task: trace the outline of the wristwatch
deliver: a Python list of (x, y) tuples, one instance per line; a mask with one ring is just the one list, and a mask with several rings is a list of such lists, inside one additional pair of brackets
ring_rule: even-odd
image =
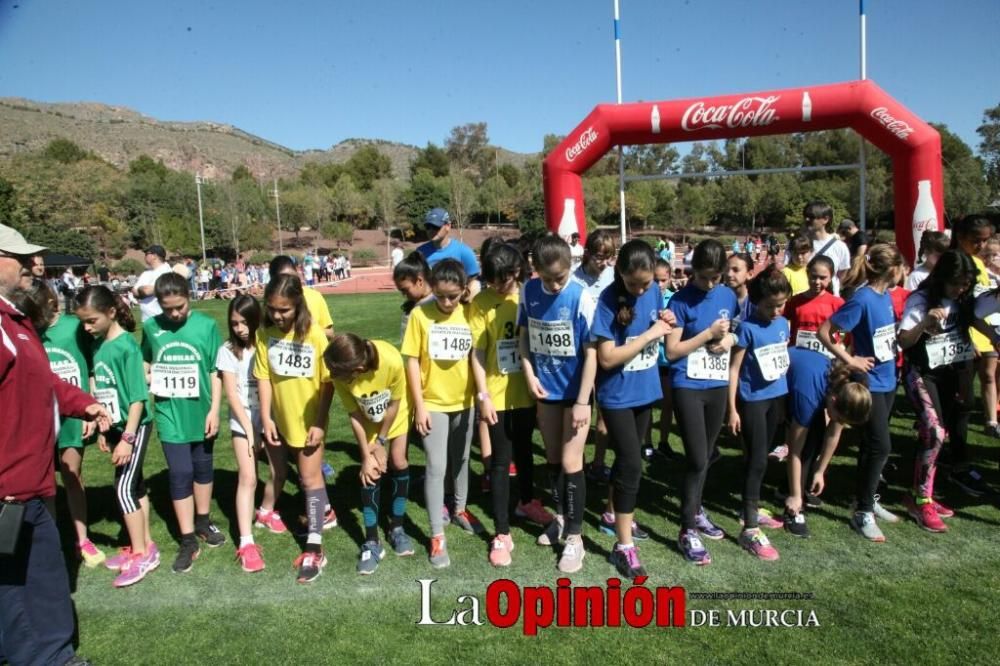
[(384, 447), (386, 446), (387, 442), (387, 438), (381, 435), (377, 435), (376, 439), (379, 444)]
[(123, 432), (120, 439), (121, 441), (133, 446), (135, 442), (136, 438), (136, 434), (129, 432)]
[(490, 397), (489, 393), (485, 392), (479, 392), (476, 397), (479, 402), (481, 402)]

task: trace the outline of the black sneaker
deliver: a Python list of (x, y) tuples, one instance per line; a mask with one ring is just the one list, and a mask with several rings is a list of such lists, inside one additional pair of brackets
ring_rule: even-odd
[(642, 576), (647, 576), (646, 571), (641, 562), (638, 555), (638, 548), (634, 546), (631, 548), (623, 550), (618, 548), (616, 543), (609, 557), (609, 561), (616, 569), (621, 576), (629, 580), (633, 580), (637, 577)]
[(197, 540), (193, 537), (182, 538), (178, 554), (172, 566), (172, 570), (176, 573), (185, 573), (190, 571), (193, 565), (194, 560), (196, 560), (200, 553), (200, 548)]
[(969, 468), (964, 470), (951, 472), (953, 473), (948, 478), (966, 494), (973, 497), (981, 497), (992, 493), (991, 489), (982, 478), (979, 472), (973, 468)]
[(681, 460), (684, 458), (683, 454), (673, 450), (670, 446), (665, 446), (661, 445), (656, 449), (655, 454), (667, 460)]
[(646, 463), (652, 462), (654, 455), (654, 448), (651, 446), (643, 446), (641, 453), (642, 458)]
[(801, 512), (797, 514), (792, 514), (787, 508), (783, 517), (785, 530), (794, 536), (803, 538), (807, 538), (811, 535), (806, 524), (805, 516)]
[(807, 507), (816, 509), (822, 507), (824, 503), (822, 499), (819, 497), (810, 493), (805, 493), (805, 503)]
[(196, 536), (205, 542), (207, 546), (214, 548), (218, 547), (226, 543), (226, 537), (211, 520), (206, 523), (201, 525), (196, 525), (195, 530)]

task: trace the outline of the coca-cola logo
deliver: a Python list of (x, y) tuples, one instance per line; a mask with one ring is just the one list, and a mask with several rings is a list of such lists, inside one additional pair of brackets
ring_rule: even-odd
[(767, 97), (746, 97), (730, 105), (707, 106), (701, 101), (692, 104), (683, 114), (681, 124), (684, 130), (690, 132), (708, 128), (719, 129), (723, 127), (734, 128), (759, 127), (767, 126), (780, 119), (773, 106), (781, 96), (769, 96)]
[(870, 115), (877, 120), (891, 133), (903, 140), (908, 140), (908, 137), (914, 132), (914, 128), (903, 120), (899, 120), (889, 113), (887, 107), (877, 107), (871, 111)]
[(585, 129), (575, 143), (565, 151), (565, 158), (568, 162), (572, 162), (584, 151), (598, 139), (598, 133), (591, 127)]

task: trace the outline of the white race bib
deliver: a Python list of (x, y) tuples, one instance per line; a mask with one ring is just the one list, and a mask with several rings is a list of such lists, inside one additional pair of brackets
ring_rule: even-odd
[(154, 363), (151, 368), (151, 377), (150, 392), (154, 395), (165, 398), (199, 398), (199, 377), (198, 366), (193, 364), (173, 365)]
[[(658, 347), (660, 340), (656, 339), (648, 343), (643, 349), (624, 366), (623, 372), (634, 372), (646, 370), (656, 365), (658, 356)], [(626, 345), (634, 340), (639, 336), (626, 337)]]
[(472, 340), (471, 331), (467, 326), (461, 325), (432, 324), (430, 328), (429, 341), (429, 354), (432, 360), (457, 361), (467, 357), (472, 348)]
[(949, 332), (931, 336), (927, 340), (925, 346), (929, 367), (932, 369), (958, 362), (971, 360), (974, 356), (972, 343), (959, 330), (953, 330)]
[(390, 403), (391, 395), (390, 390), (384, 390), (371, 396), (359, 397), (355, 398), (358, 404), (369, 420), (375, 423), (380, 423), (383, 419)]
[(112, 424), (117, 424), (121, 422), (121, 414), (119, 409), (118, 394), (117, 389), (113, 388), (95, 389), (94, 397), (108, 413)]
[(873, 346), (876, 359), (880, 362), (886, 362), (895, 358), (896, 354), (896, 336), (894, 323), (881, 327), (875, 330), (873, 338)]
[(705, 346), (701, 346), (687, 356), (687, 377), (693, 379), (724, 381), (729, 381), (729, 368), (730, 356), (728, 352), (716, 354), (709, 353)]
[(268, 358), (271, 369), (275, 374), (287, 377), (312, 378), (314, 374), (315, 350), (311, 344), (286, 340), (276, 340), (272, 338), (268, 351)]
[(78, 388), (81, 388), (81, 376), (79, 367), (75, 362), (69, 361), (57, 361), (50, 363), (51, 371), (58, 376), (61, 381), (68, 383)]
[(830, 358), (834, 358), (834, 356), (819, 340), (816, 332), (798, 329), (796, 336), (795, 346), (801, 348), (817, 351)]
[(576, 352), (573, 327), (571, 322), (563, 320), (557, 321), (545, 321), (529, 317), (529, 346), (532, 353), (548, 356), (569, 357), (576, 357)]
[(754, 352), (763, 377), (767, 381), (774, 381), (785, 375), (789, 366), (789, 357), (787, 344), (783, 343), (775, 343), (756, 348)]
[(503, 340), (498, 340), (496, 344), (496, 353), (498, 369), (501, 374), (505, 375), (522, 372), (521, 359), (517, 339), (507, 339)]

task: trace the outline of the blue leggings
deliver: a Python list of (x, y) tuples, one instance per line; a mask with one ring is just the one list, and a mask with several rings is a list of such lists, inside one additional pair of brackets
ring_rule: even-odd
[(215, 439), (191, 443), (174, 443), (162, 442), (163, 449), (167, 464), (171, 499), (176, 501), (185, 499), (193, 495), (193, 484), (211, 484), (214, 478), (213, 455)]

